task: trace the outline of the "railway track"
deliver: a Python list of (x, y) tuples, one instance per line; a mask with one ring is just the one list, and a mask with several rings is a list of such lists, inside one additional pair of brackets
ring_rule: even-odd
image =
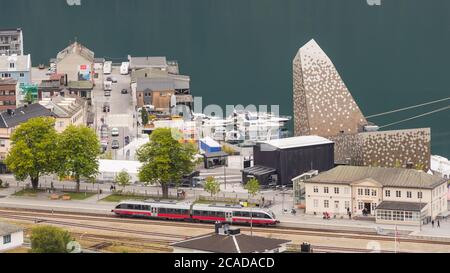
[[(63, 213), (52, 213), (47, 211), (31, 210), (24, 210), (0, 209), (0, 217), (11, 218), (27, 218), (34, 217), (36, 220), (38, 217), (47, 218), (56, 218), (60, 219), (115, 223), (150, 225), (191, 228), (200, 229), (204, 229), (208, 231), (212, 231), (212, 224), (182, 222), (180, 221), (165, 221), (149, 219), (140, 219), (118, 218), (114, 216), (95, 214)], [(394, 242), (393, 236), (380, 235), (374, 232), (366, 232), (346, 231), (322, 229), (298, 228), (284, 227), (268, 228), (254, 227), (252, 232), (259, 233), (285, 235), (314, 236), (354, 239), (386, 241)], [(161, 236), (169, 238), (183, 239), (187, 239), (188, 236), (133, 230), (72, 223), (68, 223), (54, 220), (44, 220), (49, 223), (74, 226), (120, 232), (152, 236)], [(404, 236), (397, 238), (403, 242), (425, 244), (446, 245), (450, 246), (450, 242), (411, 238)], [(249, 227), (242, 226), (241, 231), (250, 231)]]

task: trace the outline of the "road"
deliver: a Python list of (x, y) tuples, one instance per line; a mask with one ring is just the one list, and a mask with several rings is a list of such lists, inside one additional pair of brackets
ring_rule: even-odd
[[(92, 101), (96, 116), (95, 121), (97, 132), (100, 136), (101, 125), (105, 123), (108, 127), (108, 136), (107, 140), (108, 144), (107, 151), (113, 151), (113, 159), (116, 155), (116, 150), (113, 150), (111, 146), (113, 141), (116, 140), (119, 142), (119, 148), (123, 148), (125, 145), (125, 138), (129, 137), (130, 141), (135, 138), (137, 134), (135, 112), (135, 107), (133, 104), (130, 85), (131, 79), (130, 75), (120, 75), (120, 67), (114, 65), (110, 75), (103, 75), (103, 71), (96, 71), (99, 76), (95, 81), (95, 86), (92, 95)], [(111, 96), (106, 97), (103, 87), (103, 82), (108, 77), (112, 77), (118, 80), (116, 84), (115, 82), (112, 86)], [(115, 137), (112, 137), (111, 132), (112, 127), (119, 129), (119, 136)], [(103, 110), (105, 104), (108, 104), (110, 108), (110, 112), (105, 113)], [(122, 94), (120, 91), (124, 89), (128, 90), (128, 94)]]

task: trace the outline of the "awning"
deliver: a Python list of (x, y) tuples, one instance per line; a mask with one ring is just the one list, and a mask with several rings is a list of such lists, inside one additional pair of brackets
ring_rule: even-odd
[(244, 174), (249, 175), (261, 176), (262, 175), (269, 175), (274, 174), (277, 172), (276, 169), (271, 168), (262, 166), (252, 166), (254, 167), (247, 168), (242, 171)]
[(204, 154), (204, 157), (207, 158), (215, 158), (222, 157), (226, 157), (230, 156), (226, 153), (222, 151), (218, 152), (212, 152), (208, 153), (208, 152)]
[(404, 202), (384, 201), (375, 209), (378, 210), (389, 210), (408, 211), (422, 211), (422, 209), (428, 204), (424, 203)]

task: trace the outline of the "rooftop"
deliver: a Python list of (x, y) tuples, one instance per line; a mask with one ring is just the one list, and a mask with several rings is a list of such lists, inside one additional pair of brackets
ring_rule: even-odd
[(14, 110), (6, 111), (0, 113), (0, 128), (13, 128), (30, 119), (40, 117), (49, 117), (55, 115), (51, 111), (40, 104), (36, 103), (36, 104), (27, 105)]
[[(18, 55), (20, 56), (14, 55), (10, 55), (12, 56), (0, 56), (0, 71), (30, 71), (31, 69), (31, 55)], [(10, 63), (15, 63), (14, 68), (10, 68)]]
[(349, 166), (339, 166), (331, 170), (322, 173), (317, 176), (307, 181), (309, 182), (337, 184), (348, 184), (360, 182), (367, 179), (373, 180), (385, 186), (392, 187), (417, 188), (432, 189), (446, 182), (446, 180), (436, 175), (431, 175), (424, 172), (412, 169), (394, 168), (367, 167)]
[(393, 210), (410, 211), (421, 211), (427, 204), (426, 202), (422, 203), (404, 202), (384, 201), (375, 209)]
[(168, 67), (166, 57), (148, 57), (150, 56), (144, 57), (136, 57), (128, 56), (128, 59), (130, 63), (130, 67), (131, 69), (152, 68), (164, 68)]
[(78, 54), (80, 55), (86, 59), (91, 62), (94, 62), (94, 56), (95, 56), (94, 52), (90, 50), (79, 42), (74, 42), (64, 49), (57, 54), (56, 62), (57, 61), (58, 62), (65, 58), (67, 55), (72, 54)]
[(2, 236), (9, 235), (16, 232), (23, 231), (23, 228), (20, 227), (15, 225), (9, 224), (4, 222), (0, 222), (0, 236)]
[(68, 84), (68, 88), (71, 89), (78, 89), (89, 90), (94, 88), (93, 83), (90, 81), (70, 81)]
[(0, 78), (0, 85), (15, 85), (17, 84), (17, 80), (10, 78)]
[(262, 237), (245, 235), (246, 234), (230, 235), (223, 235), (215, 233), (197, 237), (172, 244), (172, 246), (182, 248), (215, 253), (262, 253), (280, 248), (282, 245), (291, 242), (286, 240), (274, 239)]
[(325, 138), (318, 136), (301, 136), (299, 137), (295, 137), (280, 139), (272, 140), (264, 142), (261, 142), (261, 144), (267, 144), (279, 149), (286, 149), (304, 147), (311, 146), (328, 144), (332, 144), (333, 142)]

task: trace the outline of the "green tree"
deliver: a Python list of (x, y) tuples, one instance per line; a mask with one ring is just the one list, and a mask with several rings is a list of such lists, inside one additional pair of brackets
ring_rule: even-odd
[(22, 181), (30, 177), (33, 189), (37, 190), (39, 183), (39, 178), (43, 175), (54, 173), (56, 169), (57, 143), (58, 136), (54, 126), (54, 119), (47, 117), (32, 118), (26, 122), (21, 124), (14, 132), (11, 137), (12, 145), (5, 162), (9, 170), (14, 173), (17, 180)]
[(35, 101), (34, 100), (33, 95), (31, 91), (28, 91), (26, 94), (24, 99), (26, 103), (31, 104)]
[(39, 226), (32, 229), (30, 238), (31, 242), (31, 253), (68, 253), (67, 246), (69, 242), (74, 241), (71, 237), (69, 232), (63, 229), (57, 227), (49, 226)]
[(143, 165), (139, 171), (139, 179), (146, 184), (158, 184), (162, 187), (163, 198), (168, 198), (169, 183), (174, 182), (179, 183), (184, 175), (192, 172), (195, 166), (196, 162), (194, 158), (196, 150), (192, 144), (182, 144), (173, 138), (171, 129), (163, 128), (158, 128), (150, 135), (150, 142), (142, 146), (137, 152), (137, 158)]
[(260, 185), (259, 181), (255, 178), (253, 178), (249, 180), (245, 186), (245, 188), (252, 197), (256, 195), (260, 190)]
[(142, 110), (141, 114), (142, 120), (142, 126), (144, 126), (148, 124), (149, 120), (149, 114), (145, 107), (143, 107)]
[(125, 188), (125, 187), (131, 184), (131, 181), (132, 177), (124, 170), (121, 171), (121, 172), (116, 175), (114, 180), (118, 185), (123, 187), (124, 190)]
[(59, 164), (58, 169), (58, 173), (60, 177), (69, 176), (73, 177), (77, 184), (76, 190), (79, 191), (81, 178), (91, 179), (98, 174), (99, 163), (97, 157), (100, 152), (100, 144), (94, 131), (86, 126), (75, 126), (71, 125), (64, 130), (61, 134), (58, 143), (58, 160)]
[(204, 187), (205, 191), (211, 194), (211, 196), (216, 195), (220, 192), (220, 185), (219, 183), (214, 177), (210, 176), (211, 177), (207, 177), (205, 183)]

